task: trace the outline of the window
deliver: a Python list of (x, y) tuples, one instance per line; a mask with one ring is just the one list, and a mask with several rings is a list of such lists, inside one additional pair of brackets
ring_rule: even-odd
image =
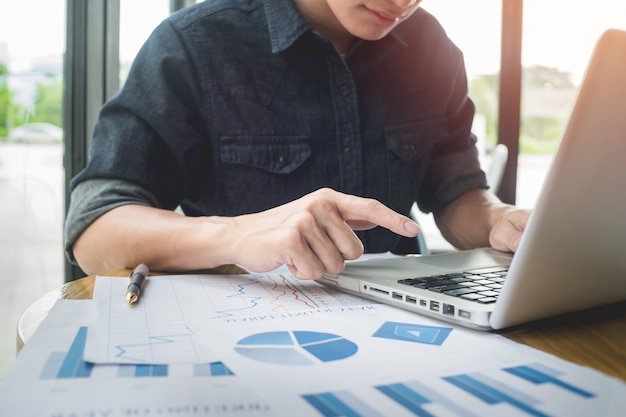
[(478, 140), (478, 147), (481, 158), (485, 165), (489, 164), (488, 155), (497, 142), (498, 88), (498, 76), (500, 68), (501, 36), (501, 19), (502, 9), (500, 0), (487, 0), (479, 2), (469, 2), (465, 0), (424, 0), (421, 4), (423, 8), (435, 16), (444, 28), (451, 39), (463, 52), (465, 61), (470, 95), (476, 106), (476, 115), (472, 129)]
[(62, 248), (62, 224), (64, 215), (62, 117), (62, 60), (65, 47), (65, 0), (23, 0), (3, 3), (3, 11), (0, 15), (0, 263), (2, 269), (0, 283), (0, 379), (15, 356), (15, 330), (19, 315), (33, 300), (63, 283), (64, 258)]
[(123, 85), (131, 66), (135, 56), (145, 41), (160, 22), (168, 16), (170, 11), (170, 0), (121, 0), (120, 5), (120, 45), (119, 49), (120, 71), (120, 85)]
[(527, 207), (533, 207), (549, 167), (572, 110), (582, 78), (596, 41), (604, 31), (610, 28), (626, 29), (626, 4), (610, 0), (597, 0), (593, 4), (566, 0), (524, 0), (522, 59), (523, 71), (520, 146), (520, 172), (518, 176), (518, 204)]
[[(471, 2), (464, 0), (423, 0), (421, 6), (437, 18), (451, 39), (463, 51), (468, 79), (469, 94), (476, 106), (476, 113), (472, 129), (478, 140), (477, 145), (482, 165), (488, 170), (492, 162), (491, 158), (493, 149), (498, 142), (498, 136), (499, 77), (501, 53), (501, 36), (502, 4), (501, 0), (485, 0), (478, 2)], [(416, 213), (419, 222), (422, 227), (427, 246), (434, 253), (454, 249), (440, 234), (431, 215)]]

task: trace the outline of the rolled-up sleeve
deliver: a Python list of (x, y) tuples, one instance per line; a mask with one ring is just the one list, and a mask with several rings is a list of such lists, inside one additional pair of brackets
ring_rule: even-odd
[(92, 179), (79, 183), (71, 193), (71, 199), (64, 227), (64, 247), (67, 258), (73, 263), (77, 263), (73, 254), (73, 245), (83, 232), (97, 219), (110, 210), (125, 205), (136, 204), (154, 207), (158, 207), (158, 202), (151, 192), (140, 186), (130, 182), (119, 180)]

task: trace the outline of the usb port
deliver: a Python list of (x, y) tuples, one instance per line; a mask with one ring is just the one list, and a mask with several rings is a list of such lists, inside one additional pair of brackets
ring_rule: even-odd
[(458, 309), (458, 316), (465, 319), (470, 319), (471, 317), (471, 313), (467, 311)]
[(403, 295), (402, 294), (397, 292), (393, 292), (392, 294), (392, 298), (397, 300), (401, 300), (403, 299)]
[(417, 300), (416, 297), (410, 296), (407, 295), (405, 300), (407, 303), (416, 304), (417, 304)]
[(437, 301), (431, 301), (430, 304), (430, 310), (433, 311), (439, 312), (440, 308), (440, 303)]

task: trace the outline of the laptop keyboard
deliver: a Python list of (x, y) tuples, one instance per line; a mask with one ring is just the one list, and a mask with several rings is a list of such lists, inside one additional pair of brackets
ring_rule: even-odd
[(494, 303), (497, 299), (508, 271), (506, 268), (487, 268), (462, 272), (458, 272), (432, 276), (402, 279), (397, 282), (399, 283), (429, 290), (435, 292), (441, 293), (484, 304)]

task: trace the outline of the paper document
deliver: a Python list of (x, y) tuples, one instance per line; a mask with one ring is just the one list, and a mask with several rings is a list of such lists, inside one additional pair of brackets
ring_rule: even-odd
[(91, 300), (59, 300), (22, 350), (0, 386), (0, 416), (41, 417), (67, 417), (90, 416), (122, 417), (135, 416), (186, 417), (209, 416), (268, 417), (273, 415), (268, 404), (250, 390), (221, 362), (198, 364), (142, 365), (95, 365), (85, 362), (83, 356), (88, 324), (93, 312)]
[(317, 311), (295, 317), (268, 317), (263, 320), (214, 320), (207, 327), (204, 322), (189, 323), (201, 340), (210, 340), (215, 351), (234, 372), (268, 401), (278, 415), (306, 417), (357, 416), (363, 417), (458, 416), (618, 416), (626, 409), (626, 383), (588, 368), (582, 367), (491, 333), (457, 327), (382, 304), (349, 308), (340, 307)]
[(97, 276), (94, 290), (93, 300), (97, 314), (89, 329), (85, 351), (86, 360), (97, 363), (138, 363), (161, 364), (184, 363), (204, 363), (216, 360), (207, 343), (201, 343), (187, 323), (192, 319), (207, 322), (220, 319), (248, 316), (289, 315), (336, 306), (365, 303), (363, 299), (338, 292), (332, 295), (331, 290), (313, 281), (298, 280), (287, 273), (278, 272), (264, 275), (251, 274), (239, 275), (191, 275), (151, 276), (144, 284), (140, 300), (135, 304), (129, 306), (124, 297), (129, 282), (125, 278)]

